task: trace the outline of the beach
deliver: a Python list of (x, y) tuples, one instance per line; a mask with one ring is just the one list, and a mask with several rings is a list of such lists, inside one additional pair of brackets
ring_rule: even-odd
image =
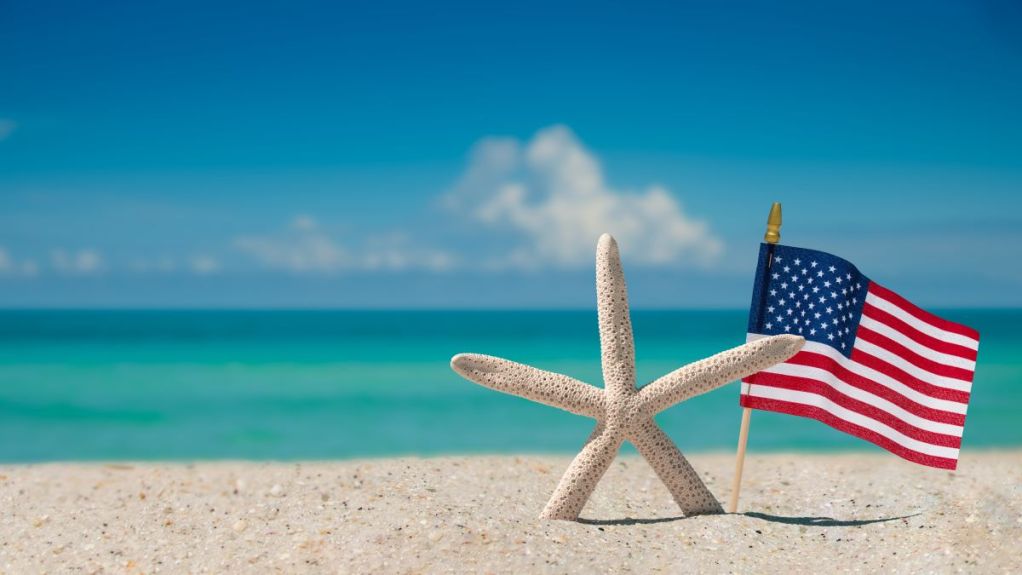
[[(620, 457), (608, 471), (577, 523), (536, 518), (570, 459), (564, 456), (485, 456), (371, 459), (331, 462), (66, 463), (0, 466), (0, 501), (4, 510), (0, 538), (0, 573), (398, 573), (453, 572), (495, 573), (728, 572), (962, 572), (1007, 573), (1022, 571), (1022, 450), (965, 453), (956, 473), (925, 468), (885, 454), (755, 454), (748, 456), (739, 514), (683, 518), (664, 487), (641, 457)], [(732, 454), (695, 454), (690, 459), (719, 500), (728, 498), (733, 464)]]

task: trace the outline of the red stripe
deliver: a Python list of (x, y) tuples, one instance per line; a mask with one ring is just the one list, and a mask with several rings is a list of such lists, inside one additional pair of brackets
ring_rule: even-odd
[(820, 408), (791, 402), (742, 395), (741, 406), (789, 414), (815, 419), (841, 431), (873, 443), (907, 460), (932, 467), (953, 470), (957, 468), (957, 460), (924, 454), (907, 448), (873, 431), (842, 419)]
[(916, 306), (901, 296), (875, 282), (870, 281), (868, 291), (890, 302), (915, 317), (940, 329), (965, 336), (978, 341), (979, 333), (975, 330), (966, 326), (941, 318)]
[(946, 365), (920, 355), (903, 345), (880, 333), (860, 325), (856, 333), (857, 338), (876, 345), (898, 356), (908, 362), (930, 373), (967, 382), (971, 382), (973, 378), (973, 371), (959, 367)]
[(853, 347), (851, 359), (860, 364), (873, 369), (928, 396), (967, 404), (970, 396), (969, 392), (941, 387), (919, 379), (901, 369), (857, 348)]
[[(853, 372), (828, 356), (802, 350), (784, 363), (820, 368), (833, 374), (842, 381), (893, 403), (917, 416), (937, 422), (963, 426), (965, 421), (965, 415), (924, 406), (888, 387)], [(967, 403), (968, 395), (966, 393), (965, 400), (960, 403)], [(757, 379), (749, 383), (756, 383)]]
[(936, 338), (919, 330), (891, 314), (867, 302), (863, 306), (863, 315), (881, 323), (885, 324), (919, 344), (935, 351), (973, 361), (977, 360), (977, 350), (969, 348)]
[(961, 437), (938, 433), (918, 428), (896, 417), (889, 412), (870, 404), (846, 395), (826, 383), (811, 378), (762, 372), (757, 375), (756, 385), (772, 387), (812, 393), (826, 398), (840, 406), (885, 424), (907, 436), (926, 443), (947, 447), (959, 448), (961, 444)]

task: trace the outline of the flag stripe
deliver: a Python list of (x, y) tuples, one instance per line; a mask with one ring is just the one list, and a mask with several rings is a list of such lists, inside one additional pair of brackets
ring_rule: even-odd
[[(930, 362), (964, 371), (964, 379), (970, 380), (975, 367), (975, 361), (951, 354), (936, 350), (924, 344), (918, 342), (894, 327), (872, 318), (868, 313), (864, 313), (860, 321), (860, 329), (864, 327), (871, 332), (878, 334), (897, 344), (924, 362)], [(922, 367), (927, 367), (925, 363), (913, 362)]]
[(867, 325), (868, 318), (864, 318), (859, 328), (857, 341), (866, 341), (881, 348), (909, 364), (927, 373), (937, 376), (971, 383), (972, 371), (960, 367), (944, 364), (923, 356), (910, 349), (897, 341), (873, 329)]
[(921, 390), (909, 386), (876, 370), (847, 358), (826, 345), (807, 341), (802, 350), (787, 362), (816, 367), (833, 371), (845, 381), (885, 398), (923, 417), (933, 420), (948, 423), (958, 423), (957, 419), (942, 419), (940, 415), (949, 411), (948, 418), (953, 414), (960, 415), (963, 419), (967, 408), (968, 394), (955, 391), (956, 397), (939, 397), (925, 393), (926, 391), (943, 392), (947, 390), (933, 387)]
[[(756, 375), (754, 385), (771, 385), (806, 391), (822, 395), (843, 406), (863, 413), (874, 419), (885, 423), (917, 439), (955, 447), (959, 446), (963, 430), (963, 426), (936, 422), (920, 417), (886, 400), (864, 391), (843, 381), (828, 371), (812, 367), (783, 363), (774, 366)], [(917, 437), (911, 428), (920, 430)]]
[[(916, 329), (931, 336), (963, 346), (970, 349), (978, 350), (978, 337), (973, 337), (954, 331), (942, 329), (915, 316), (887, 299), (872, 291), (879, 285), (872, 283), (866, 297), (865, 302), (891, 314), (912, 326)], [(952, 324), (945, 321), (946, 324)]]
[(901, 381), (908, 379), (913, 380), (917, 383), (926, 384), (943, 390), (967, 392), (971, 389), (971, 382), (961, 380), (932, 373), (924, 369), (920, 368), (882, 347), (860, 337), (855, 340), (853, 347), (852, 359), (868, 365)]
[(917, 318), (944, 331), (961, 335), (973, 341), (978, 345), (979, 333), (972, 328), (942, 318), (921, 308), (894, 292), (881, 285), (871, 281), (869, 291), (886, 300)]
[(949, 458), (957, 458), (959, 450), (955, 448), (935, 445), (913, 439), (883, 423), (872, 419), (860, 413), (845, 408), (820, 395), (794, 390), (783, 389), (775, 387), (744, 384), (749, 387), (747, 396), (785, 401), (814, 407), (825, 411), (833, 417), (868, 429), (907, 449), (934, 456)]
[(889, 313), (868, 303), (868, 297), (863, 309), (863, 316), (885, 325), (897, 332), (921, 345), (944, 354), (962, 358), (973, 362), (973, 367), (978, 354), (977, 350), (953, 343), (938, 339), (919, 330)]
[(819, 407), (800, 403), (754, 396), (743, 395), (741, 406), (813, 418), (841, 431), (871, 442), (909, 461), (933, 467), (954, 470), (957, 466), (957, 450), (950, 456), (933, 455), (909, 449), (873, 430), (839, 418)]

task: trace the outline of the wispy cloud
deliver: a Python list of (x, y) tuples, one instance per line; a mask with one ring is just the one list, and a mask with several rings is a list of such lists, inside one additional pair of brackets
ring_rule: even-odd
[(17, 123), (11, 119), (5, 118), (0, 118), (0, 142), (6, 139), (14, 132), (17, 127)]
[(486, 138), (477, 143), (459, 183), (444, 198), (444, 204), (455, 213), (467, 216), (488, 230), (512, 232), (517, 238), (516, 245), (491, 263), (500, 266), (533, 267), (545, 266), (574, 267), (591, 264), (594, 241), (602, 232), (610, 232), (617, 237), (627, 258), (635, 264), (659, 265), (689, 262), (707, 264), (716, 260), (723, 250), (722, 241), (712, 233), (708, 224), (685, 213), (679, 201), (662, 186), (652, 185), (640, 192), (614, 189), (606, 182), (600, 162), (566, 126), (553, 126), (540, 131), (528, 142), (505, 138)]
[(222, 267), (220, 261), (215, 257), (208, 255), (194, 255), (189, 260), (189, 269), (194, 273), (200, 275), (210, 275), (220, 272)]
[(288, 228), (275, 234), (243, 236), (235, 239), (234, 246), (252, 257), (266, 268), (300, 273), (309, 272), (332, 273), (344, 270), (387, 270), (424, 269), (439, 271), (451, 268), (456, 260), (444, 251), (417, 246), (405, 236), (398, 234), (384, 235), (371, 237), (356, 246), (345, 246), (325, 231), (314, 218), (308, 215), (299, 215), (292, 219)]
[(82, 249), (75, 251), (70, 251), (62, 249), (56, 249), (51, 252), (51, 264), (54, 270), (60, 273), (69, 274), (82, 275), (95, 274), (101, 272), (105, 269), (103, 257), (99, 252), (93, 249)]

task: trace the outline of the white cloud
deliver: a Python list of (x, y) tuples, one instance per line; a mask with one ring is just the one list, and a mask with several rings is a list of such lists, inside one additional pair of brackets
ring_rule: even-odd
[(2, 141), (9, 137), (14, 131), (17, 127), (17, 124), (13, 120), (5, 118), (0, 118), (0, 141)]
[(351, 247), (342, 245), (320, 227), (315, 219), (307, 215), (301, 215), (292, 219), (288, 228), (281, 233), (261, 236), (247, 236), (236, 238), (234, 242), (235, 247), (251, 256), (265, 267), (299, 273), (306, 272), (332, 273), (345, 270), (387, 270), (426, 269), (436, 271), (447, 269), (453, 266), (455, 259), (445, 252), (413, 245), (403, 235), (395, 234), (369, 238), (360, 245)]
[(616, 237), (626, 258), (635, 264), (658, 265), (690, 262), (709, 265), (722, 253), (722, 243), (711, 231), (707, 223), (687, 215), (678, 200), (661, 186), (652, 185), (640, 192), (617, 190), (607, 185), (598, 159), (565, 126), (554, 126), (540, 131), (527, 143), (505, 138), (486, 138), (477, 143), (472, 151), (469, 164), (455, 188), (444, 197), (444, 204), (456, 213), (464, 214), (490, 229), (511, 232), (516, 238), (515, 245), (492, 264), (500, 266), (536, 267), (546, 265), (573, 267), (591, 264), (596, 238), (607, 231)]
[(63, 249), (56, 249), (51, 252), (51, 264), (56, 271), (69, 274), (92, 274), (97, 273), (103, 270), (104, 263), (101, 254), (95, 250), (91, 249), (83, 249), (76, 251), (67, 251)]
[(216, 273), (221, 270), (221, 263), (215, 258), (208, 255), (195, 255), (189, 261), (189, 266), (192, 272), (199, 275), (208, 275)]
[(19, 261), (10, 254), (5, 247), (0, 246), (0, 276), (14, 276), (33, 277), (38, 275), (38, 265), (33, 259), (27, 259)]

